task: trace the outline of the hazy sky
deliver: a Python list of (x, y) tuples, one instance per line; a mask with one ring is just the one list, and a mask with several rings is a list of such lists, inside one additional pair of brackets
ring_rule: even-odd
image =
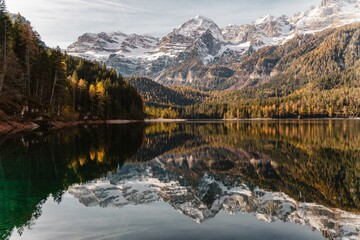
[(253, 21), (257, 18), (267, 14), (278, 16), (284, 14), (290, 15), (296, 12), (305, 10), (312, 5), (318, 5), (321, 0), (209, 0), (6, 0), (7, 7), (10, 12), (15, 13), (19, 12), (28, 19), (40, 34), (47, 45), (52, 47), (58, 45), (64, 49), (71, 43), (77, 40), (78, 36), (86, 32), (102, 32), (121, 31), (127, 33), (131, 33), (148, 34), (156, 36), (162, 36), (166, 34), (189, 19), (199, 14), (210, 18), (216, 22), (220, 27), (230, 24), (238, 24), (249, 23)]

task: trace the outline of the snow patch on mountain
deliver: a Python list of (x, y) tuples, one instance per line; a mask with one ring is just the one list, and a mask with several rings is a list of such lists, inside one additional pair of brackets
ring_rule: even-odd
[(182, 25), (178, 28), (174, 30), (174, 33), (195, 39), (199, 37), (207, 31), (211, 31), (211, 32), (217, 39), (221, 41), (223, 40), (223, 36), (220, 28), (210, 19), (206, 17), (199, 15), (196, 16), (196, 17), (188, 21)]
[(71, 55), (80, 56), (92, 59), (103, 61), (107, 59), (111, 54), (115, 54), (123, 56), (129, 58), (147, 58), (147, 57), (158, 53), (158, 47), (159, 39), (146, 35), (142, 35), (144, 36), (134, 34), (128, 35), (121, 32), (114, 32), (110, 33), (101, 33), (97, 34), (91, 33), (85, 33), (84, 35), (80, 36), (77, 42), (69, 46), (67, 50)]
[(322, 0), (318, 7), (311, 7), (305, 12), (299, 12), (290, 17), (284, 15), (277, 17), (266, 15), (249, 24), (239, 25), (231, 25), (221, 28), (210, 19), (199, 15), (187, 21), (162, 38), (158, 38), (146, 35), (126, 34), (121, 32), (103, 33), (87, 33), (79, 37), (77, 42), (70, 45), (66, 50), (70, 55), (82, 57), (87, 59), (101, 61), (114, 68), (124, 75), (141, 75), (168, 83), (181, 84), (185, 83), (184, 77), (177, 77), (190, 75), (190, 68), (180, 72), (176, 70), (180, 63), (189, 63), (183, 66), (191, 66), (196, 59), (206, 66), (217, 64), (229, 64), (240, 61), (243, 54), (258, 50), (264, 47), (274, 45), (281, 45), (292, 39), (299, 34), (310, 34), (351, 23), (360, 22), (360, 0)]
[(316, 32), (324, 30), (328, 28), (337, 27), (353, 23), (360, 21), (360, 0), (323, 0), (321, 4), (316, 7), (312, 7), (307, 11), (298, 15), (298, 16), (292, 18), (296, 27), (299, 32), (306, 33)]

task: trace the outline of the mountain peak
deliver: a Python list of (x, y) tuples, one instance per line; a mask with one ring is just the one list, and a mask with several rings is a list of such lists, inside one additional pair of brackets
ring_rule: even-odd
[(210, 22), (215, 22), (209, 18), (206, 17), (201, 15), (198, 15), (193, 18), (193, 19), (205, 21)]
[(186, 22), (182, 25), (181, 24), (180, 28), (186, 25), (190, 25), (195, 29), (203, 28), (207, 28), (211, 25), (216, 25), (214, 26), (218, 27), (216, 23), (211, 19), (201, 15), (198, 15), (193, 18), (192, 18)]
[(255, 22), (255, 24), (260, 24), (271, 21), (272, 20), (276, 17), (273, 16), (268, 14), (269, 15), (266, 15), (257, 19)]
[(193, 18), (189, 20), (176, 29), (175, 28), (175, 33), (186, 37), (197, 38), (199, 37), (207, 31), (211, 31), (215, 37), (219, 39), (223, 39), (222, 35), (221, 30), (217, 24), (212, 20), (206, 17), (199, 15), (198, 15)]

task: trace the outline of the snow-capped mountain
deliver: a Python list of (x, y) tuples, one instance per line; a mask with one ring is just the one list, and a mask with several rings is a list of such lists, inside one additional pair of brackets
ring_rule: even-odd
[(242, 43), (249, 42), (249, 45), (254, 47), (256, 49), (266, 46), (271, 45), (276, 45), (281, 44), (285, 41), (293, 37), (296, 27), (289, 22), (289, 18), (286, 16), (276, 17), (268, 15), (258, 19), (251, 24), (244, 25), (238, 26), (234, 25), (230, 25), (224, 28), (223, 29), (223, 33), (226, 39), (234, 43)]
[(284, 15), (280, 17), (276, 17), (268, 15), (260, 18), (251, 24), (241, 25), (240, 26), (232, 25), (223, 28), (223, 33), (226, 39), (234, 43), (239, 43), (250, 42), (255, 48), (259, 48), (270, 45), (277, 45), (282, 44), (291, 39), (296, 35), (313, 33), (327, 29), (342, 26), (360, 21), (360, 1), (356, 0), (323, 0), (318, 7), (310, 7), (308, 11), (304, 12), (299, 12), (290, 17)]
[(199, 15), (194, 18), (181, 25), (181, 26), (175, 29), (170, 33), (166, 36), (161, 39), (160, 43), (160, 47), (161, 51), (166, 52), (170, 51), (175, 54), (179, 52), (185, 51), (189, 48), (200, 38), (205, 34), (210, 34), (213, 38), (218, 40), (219, 42), (223, 42), (224, 40), (221, 29), (211, 20), (205, 17)]
[(322, 0), (321, 4), (317, 7), (312, 7), (304, 13), (299, 13), (292, 17), (290, 21), (293, 21), (296, 26), (297, 30), (301, 32), (314, 32), (323, 30), (328, 28), (335, 27), (357, 22), (360, 20), (360, 0)]
[(252, 213), (259, 219), (266, 222), (283, 221), (289, 221), (305, 225), (322, 232), (324, 236), (330, 239), (359, 239), (360, 221), (359, 215), (354, 214), (337, 209), (331, 209), (321, 205), (311, 203), (299, 202), (282, 192), (271, 192), (255, 187), (249, 187), (240, 176), (228, 174), (205, 172), (197, 177), (184, 174), (171, 170), (174, 165), (181, 166), (186, 166), (191, 169), (201, 169), (202, 162), (195, 156), (189, 156), (185, 158), (179, 155), (160, 157), (144, 164), (126, 164), (114, 174), (109, 174), (106, 180), (100, 180), (81, 185), (70, 186), (69, 193), (77, 198), (86, 206), (95, 206), (121, 208), (128, 205), (148, 204), (155, 201), (165, 201), (175, 209), (195, 221), (200, 223), (214, 217), (221, 211), (226, 211), (232, 214), (241, 213)]
[(78, 38), (78, 42), (73, 44), (68, 47), (68, 52), (82, 52), (86, 54), (89, 58), (93, 57), (94, 59), (102, 61), (106, 61), (109, 56), (109, 53), (114, 53), (121, 54), (129, 58), (133, 57), (140, 58), (151, 53), (157, 49), (158, 39), (150, 36), (143, 36), (134, 34), (128, 35), (120, 32), (105, 33), (103, 32), (98, 34), (87, 33)]
[(199, 71), (201, 67), (205, 67), (220, 64), (225, 65), (239, 62), (249, 54), (267, 46), (284, 44), (295, 37), (304, 34), (312, 34), (329, 28), (333, 28), (360, 21), (360, 0), (322, 0), (318, 7), (311, 7), (305, 12), (299, 12), (290, 17), (284, 15), (279, 17), (267, 15), (258, 19), (251, 24), (239, 25), (231, 25), (221, 28), (211, 20), (202, 16), (196, 16), (175, 29), (167, 35), (161, 38), (133, 34), (129, 35), (120, 32), (95, 34), (87, 33), (79, 37), (78, 41), (70, 45), (67, 50), (69, 54), (93, 60), (103, 61), (109, 66), (116, 68), (122, 75), (142, 75), (153, 79), (160, 83), (177, 85), (179, 84), (200, 85), (199, 81), (205, 81), (209, 76), (201, 73), (194, 77), (194, 72)]

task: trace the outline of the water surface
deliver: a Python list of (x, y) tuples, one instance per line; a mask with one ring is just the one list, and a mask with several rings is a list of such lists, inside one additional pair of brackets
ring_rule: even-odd
[(50, 133), (29, 133), (12, 136), (2, 136), (0, 144), (0, 235), (2, 239), (228, 239), (359, 239), (360, 215), (360, 121), (352, 120), (327, 121), (295, 121), (187, 123), (167, 123), (90, 126), (67, 129)]

